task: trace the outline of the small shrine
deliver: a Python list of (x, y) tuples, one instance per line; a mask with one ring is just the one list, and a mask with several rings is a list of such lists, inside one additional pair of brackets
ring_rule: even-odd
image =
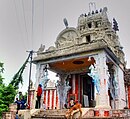
[[(37, 67), (36, 76), (36, 84), (43, 82), (42, 83), (43, 87), (46, 91), (46, 85), (48, 81), (46, 77), (48, 70), (52, 71), (58, 75), (59, 79), (56, 84), (56, 89), (58, 97), (58, 104), (60, 109), (64, 108), (64, 105), (67, 104), (67, 106), (71, 98), (81, 103), (82, 107), (89, 108), (93, 107), (96, 108), (119, 109), (123, 109), (126, 104), (126, 97), (124, 79), (124, 72), (126, 63), (125, 62), (123, 49), (119, 41), (119, 38), (117, 34), (118, 28), (117, 22), (114, 17), (112, 22), (108, 19), (107, 12), (107, 8), (105, 7), (102, 9), (93, 11), (85, 14), (81, 14), (78, 19), (77, 26), (75, 27), (69, 27), (68, 24), (67, 19), (64, 19), (65, 29), (59, 33), (55, 42), (55, 46), (51, 46), (45, 50), (45, 46), (42, 44), (37, 53), (37, 56), (33, 58), (33, 63), (35, 63)], [(49, 91), (45, 95), (50, 95)], [(52, 106), (48, 103), (50, 107), (56, 107), (52, 105)]]
[(59, 108), (58, 101), (58, 96), (56, 87), (55, 83), (56, 84), (54, 80), (52, 81), (53, 80), (49, 80), (47, 84), (46, 88), (44, 88), (43, 92), (42, 101), (40, 102), (43, 102), (44, 101), (46, 105), (46, 109), (58, 109)]

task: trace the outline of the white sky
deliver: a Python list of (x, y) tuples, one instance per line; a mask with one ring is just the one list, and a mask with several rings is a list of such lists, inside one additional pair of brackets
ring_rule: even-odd
[[(125, 56), (127, 63), (127, 68), (130, 68), (130, 55), (129, 57), (130, 47), (129, 35), (130, 31), (129, 29), (130, 27), (130, 22), (129, 24), (130, 18), (129, 12), (130, 8), (130, 1), (128, 0), (72, 0), (34, 0), (34, 5), (33, 24), (33, 34), (32, 31), (32, 2), (33, 0), (0, 0), (0, 61), (4, 63), (5, 73), (4, 71), (5, 82), (8, 83), (19, 69), (24, 62), (28, 55), (27, 50), (37, 50), (40, 46), (41, 44), (45, 44), (47, 49), (50, 46), (54, 45), (54, 41), (55, 42), (58, 35), (65, 27), (63, 23), (63, 18), (67, 18), (70, 27), (77, 27), (77, 25), (78, 17), (83, 13), (88, 13), (89, 11), (89, 3), (94, 1), (96, 5), (96, 9), (101, 9), (99, 8), (107, 7), (108, 9), (108, 14), (111, 21), (113, 17), (115, 17), (119, 25), (119, 29), (120, 31), (118, 32), (121, 44), (124, 48)], [(28, 82), (28, 78), (29, 68), (27, 67), (24, 73), (24, 86), (21, 87), (21, 90), (27, 90)], [(35, 80), (35, 71), (31, 71), (33, 72), (32, 80)]]

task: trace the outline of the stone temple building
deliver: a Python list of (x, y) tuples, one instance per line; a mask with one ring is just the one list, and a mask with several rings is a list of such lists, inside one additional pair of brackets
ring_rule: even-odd
[[(126, 98), (124, 80), (124, 72), (126, 64), (124, 60), (124, 53), (117, 34), (118, 28), (116, 20), (110, 21), (107, 15), (107, 8), (105, 7), (102, 9), (93, 11), (86, 14), (81, 14), (78, 19), (77, 27), (69, 27), (66, 19), (64, 19), (65, 26), (66, 26), (64, 30), (59, 33), (55, 42), (55, 46), (51, 46), (45, 50), (45, 46), (42, 44), (37, 53), (37, 56), (33, 58), (33, 63), (35, 63), (37, 67), (36, 78), (36, 87), (41, 82), (45, 90), (48, 80), (47, 75), (48, 70), (55, 72), (59, 78), (56, 84), (56, 92), (57, 90), (59, 109), (64, 108), (64, 104), (68, 104), (71, 98), (81, 103), (83, 107), (88, 107), (119, 109), (123, 109), (126, 104)], [(47, 95), (49, 96), (52, 94), (48, 93)], [(51, 106), (51, 104), (48, 105)]]

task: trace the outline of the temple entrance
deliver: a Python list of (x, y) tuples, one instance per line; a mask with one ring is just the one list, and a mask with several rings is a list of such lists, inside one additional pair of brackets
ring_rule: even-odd
[(82, 98), (82, 106), (85, 107), (93, 107), (94, 93), (94, 83), (91, 81), (93, 80), (92, 77), (91, 77), (86, 74), (87, 75), (83, 75), (81, 78), (82, 82), (82, 95), (83, 93)]

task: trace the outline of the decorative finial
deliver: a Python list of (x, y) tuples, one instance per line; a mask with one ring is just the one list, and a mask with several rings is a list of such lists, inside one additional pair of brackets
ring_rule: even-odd
[(103, 10), (103, 12), (107, 12), (107, 7), (104, 7)]
[(38, 53), (42, 53), (45, 49), (45, 45), (41, 44), (40, 48), (38, 49)]
[(118, 24), (115, 18), (113, 18), (113, 28), (115, 31), (119, 31)]
[(68, 27), (68, 22), (66, 18), (64, 18), (63, 21), (66, 27), (67, 29)]
[(90, 2), (89, 5), (89, 11), (91, 14), (93, 10), (94, 12), (96, 10), (96, 6), (95, 2)]

